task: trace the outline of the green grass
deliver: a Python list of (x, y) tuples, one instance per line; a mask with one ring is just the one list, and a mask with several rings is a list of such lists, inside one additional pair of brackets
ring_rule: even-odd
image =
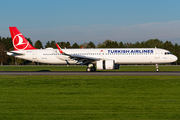
[(58, 66), (60, 65), (52, 66), (54, 65), (47, 66), (49, 65), (45, 66), (44, 65), (40, 66), (42, 65), (38, 65), (36, 66), (0, 66), (0, 71), (86, 71), (86, 66)]
[[(60, 65), (55, 66), (49, 65), (51, 66), (38, 65), (40, 66), (36, 65), (38, 66), (0, 66), (0, 71), (86, 71), (87, 66), (58, 66)], [(126, 66), (124, 65), (119, 67), (121, 68), (117, 70), (108, 70), (111, 71), (156, 71), (156, 69), (155, 65), (149, 66)], [(160, 71), (180, 71), (180, 66), (159, 66)]]
[(136, 119), (141, 120), (147, 120), (151, 119), (155, 120), (174, 119), (180, 119), (180, 76), (165, 76), (167, 77), (159, 76), (0, 76), (0, 119), (4, 120), (13, 119), (27, 119), (38, 119), (48, 120), (52, 119), (71, 120), (84, 120), (88, 119), (96, 120), (94, 119), (109, 120), (132, 120)]
[[(153, 66), (125, 66), (119, 67), (121, 68), (117, 71), (156, 71), (156, 69), (155, 65), (151, 65)], [(165, 66), (161, 65), (163, 66), (159, 65), (159, 70), (162, 71), (180, 71), (180, 66)]]

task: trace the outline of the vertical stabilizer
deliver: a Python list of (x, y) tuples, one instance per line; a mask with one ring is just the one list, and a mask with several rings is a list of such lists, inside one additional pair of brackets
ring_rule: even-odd
[(33, 47), (28, 41), (21, 33), (16, 27), (9, 27), (11, 35), (14, 48), (14, 50), (17, 50), (15, 51), (20, 50), (26, 50), (37, 49)]

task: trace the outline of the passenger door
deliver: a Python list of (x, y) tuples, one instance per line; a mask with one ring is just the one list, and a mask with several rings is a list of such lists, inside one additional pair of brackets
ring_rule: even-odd
[(37, 59), (37, 51), (33, 51), (32, 58), (33, 59)]

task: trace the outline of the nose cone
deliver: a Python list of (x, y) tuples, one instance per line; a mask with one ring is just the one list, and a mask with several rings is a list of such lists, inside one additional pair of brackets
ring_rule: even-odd
[(178, 58), (174, 55), (173, 54), (172, 61), (174, 62), (178, 60)]

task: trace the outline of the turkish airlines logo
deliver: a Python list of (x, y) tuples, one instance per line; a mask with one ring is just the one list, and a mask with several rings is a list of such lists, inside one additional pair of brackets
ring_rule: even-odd
[(30, 43), (22, 38), (24, 38), (22, 34), (17, 34), (13, 39), (13, 44), (14, 48), (16, 48), (18, 50), (23, 50), (27, 48), (29, 44)]

